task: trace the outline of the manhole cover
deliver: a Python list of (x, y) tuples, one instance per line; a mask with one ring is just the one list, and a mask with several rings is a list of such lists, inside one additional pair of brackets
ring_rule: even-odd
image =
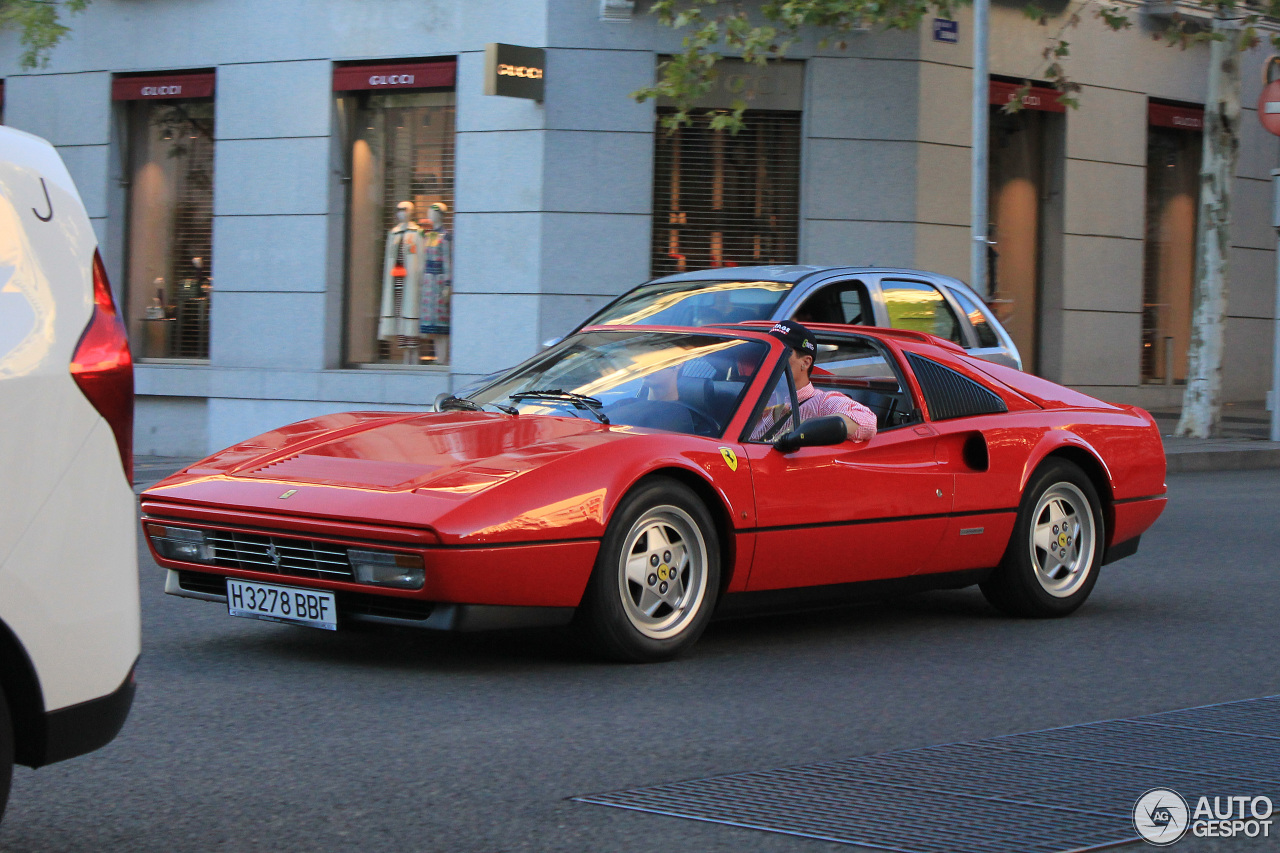
[(1052, 853), (1091, 850), (1139, 840), (1131, 812), (1138, 798), (1155, 787), (1176, 790), (1194, 808), (1200, 797), (1265, 797), (1280, 806), (1280, 696), (1139, 717), (757, 772), (743, 773), (574, 798), (583, 802), (907, 853)]

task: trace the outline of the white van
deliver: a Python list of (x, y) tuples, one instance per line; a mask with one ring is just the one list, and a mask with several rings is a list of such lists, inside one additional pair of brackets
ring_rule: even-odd
[(37, 767), (94, 750), (110, 742), (122, 727), (132, 702), (140, 639), (135, 507), (132, 485), (133, 372), (124, 326), (117, 313), (88, 216), (65, 165), (46, 140), (0, 126), (0, 815), (7, 801), (14, 762)]

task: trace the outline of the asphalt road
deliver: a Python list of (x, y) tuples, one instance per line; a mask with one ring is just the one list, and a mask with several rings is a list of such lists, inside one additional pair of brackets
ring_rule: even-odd
[[(144, 647), (134, 712), (118, 740), (95, 754), (35, 771), (18, 767), (0, 842), (5, 851), (197, 851), (214, 850), (385, 851), (836, 851), (850, 847), (570, 802), (573, 795), (1039, 729), (1280, 693), (1280, 567), (1275, 548), (1280, 471), (1173, 475), (1170, 507), (1134, 557), (1107, 568), (1087, 606), (1066, 621), (1019, 621), (998, 617), (974, 590), (927, 594), (889, 604), (714, 624), (688, 658), (656, 666), (605, 665), (582, 657), (563, 634), (544, 632), (460, 636), (413, 633), (330, 633), (230, 618), (218, 605), (164, 596), (161, 570), (141, 551)], [(1274, 849), (1256, 842), (1183, 840), (1175, 851)]]

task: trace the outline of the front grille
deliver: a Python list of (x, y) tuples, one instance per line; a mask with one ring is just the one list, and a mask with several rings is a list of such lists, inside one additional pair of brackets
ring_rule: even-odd
[(227, 590), (225, 577), (221, 576), (182, 570), (179, 574), (179, 587), (188, 591), (226, 597)]
[(433, 602), (411, 599), (341, 592), (337, 594), (340, 613), (351, 615), (365, 615), (405, 620), (424, 621), (431, 616), (435, 606)]
[(346, 548), (332, 543), (234, 531), (212, 530), (206, 532), (207, 541), (215, 547), (214, 565), (226, 568), (271, 572), (301, 577), (352, 580), (353, 576)]

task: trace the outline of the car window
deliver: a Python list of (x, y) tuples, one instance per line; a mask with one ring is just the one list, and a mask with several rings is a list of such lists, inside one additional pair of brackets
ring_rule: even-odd
[(837, 391), (864, 405), (877, 415), (878, 429), (883, 430), (918, 420), (910, 394), (893, 359), (877, 344), (866, 338), (848, 338), (825, 340), (820, 340), (812, 381), (818, 390)]
[(1001, 346), (998, 337), (988, 321), (984, 313), (970, 296), (964, 292), (953, 288), (949, 288), (951, 293), (956, 299), (967, 316), (970, 324), (975, 331), (978, 341), (978, 346), (984, 348)]
[(874, 325), (873, 316), (865, 286), (859, 281), (847, 281), (823, 287), (810, 296), (794, 314), (794, 318), (802, 323), (828, 323), (862, 325)]
[(931, 334), (959, 343), (963, 343), (959, 321), (941, 293), (935, 287), (923, 282), (892, 280), (882, 281), (882, 291), (892, 327)]
[(699, 326), (771, 319), (774, 310), (793, 285), (785, 282), (751, 281), (680, 281), (643, 285), (624, 295), (589, 319), (584, 325), (656, 325)]
[(769, 350), (765, 343), (711, 335), (647, 331), (601, 331), (575, 335), (497, 378), (490, 384), (468, 395), (470, 402), (500, 410), (594, 419), (604, 416), (611, 423), (708, 436), (720, 436), (739, 407), (751, 380)]
[(749, 442), (770, 442), (778, 436), (797, 428), (799, 424), (796, 413), (793, 408), (793, 393), (791, 376), (784, 359), (783, 366), (759, 409), (748, 424), (745, 433)]

